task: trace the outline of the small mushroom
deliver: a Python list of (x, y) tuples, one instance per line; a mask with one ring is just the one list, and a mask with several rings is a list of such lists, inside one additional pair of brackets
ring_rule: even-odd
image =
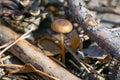
[(60, 33), (61, 44), (62, 52), (62, 61), (65, 65), (65, 54), (64, 41), (64, 35), (62, 34), (69, 33), (71, 30), (72, 32), (73, 27), (71, 23), (67, 20), (63, 19), (58, 19), (54, 21), (51, 28), (52, 28), (53, 31)]

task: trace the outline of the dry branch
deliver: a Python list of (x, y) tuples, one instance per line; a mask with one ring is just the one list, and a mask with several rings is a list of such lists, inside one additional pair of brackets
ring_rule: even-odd
[(95, 6), (89, 6), (88, 8), (91, 10), (96, 11), (100, 13), (111, 13), (115, 14), (120, 15), (120, 11), (117, 11), (117, 10), (106, 7), (103, 7), (99, 6), (101, 7)]
[[(40, 49), (37, 48), (25, 40), (22, 40), (18, 41), (15, 45), (11, 47), (9, 51), (12, 53), (22, 61), (25, 63), (29, 63), (31, 64), (38, 69), (42, 70), (60, 79), (61, 80), (80, 80), (80, 79), (73, 75), (63, 68), (61, 67), (57, 64), (42, 53)], [(18, 38), (20, 36), (8, 28), (2, 25), (0, 25), (0, 44), (4, 44), (14, 39), (14, 40)]]
[[(82, 5), (83, 1), (82, 3), (82, 0), (69, 0), (69, 11), (68, 11), (70, 15), (69, 16), (71, 16), (70, 18), (75, 20), (75, 21), (81, 25), (81, 26), (86, 32), (90, 37), (92, 39), (96, 41), (100, 47), (107, 51), (107, 52), (112, 54), (112, 57), (113, 55), (116, 59), (120, 60), (120, 33), (113, 31), (107, 28), (102, 26), (99, 24), (96, 25), (97, 22), (95, 20), (91, 12)], [(68, 17), (68, 13), (67, 15)]]

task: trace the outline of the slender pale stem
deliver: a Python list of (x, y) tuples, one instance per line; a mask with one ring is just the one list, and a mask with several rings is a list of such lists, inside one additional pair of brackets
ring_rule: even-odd
[(33, 29), (29, 30), (29, 31), (25, 33), (17, 39), (15, 41), (5, 48), (0, 52), (0, 56), (11, 47), (19, 41), (19, 40), (27, 38), (26, 36), (33, 31), (31, 30)]
[(0, 49), (4, 48), (11, 44), (13, 41), (12, 39), (10, 42), (6, 43), (1, 46), (0, 45)]
[(61, 43), (62, 53), (62, 61), (64, 65), (65, 63), (65, 53), (64, 40), (64, 36), (62, 32), (60, 35), (61, 39)]

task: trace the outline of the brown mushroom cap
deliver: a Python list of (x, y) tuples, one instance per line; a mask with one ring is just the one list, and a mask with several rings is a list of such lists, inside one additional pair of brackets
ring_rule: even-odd
[(52, 25), (52, 30), (56, 32), (63, 33), (70, 33), (68, 32), (72, 31), (73, 27), (71, 23), (67, 20), (63, 19), (58, 19), (54, 21)]

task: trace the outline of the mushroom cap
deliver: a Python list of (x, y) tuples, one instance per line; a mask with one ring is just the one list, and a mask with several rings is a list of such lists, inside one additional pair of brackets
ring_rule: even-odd
[(67, 21), (69, 20), (62, 19), (58, 19), (54, 21), (51, 27), (53, 31), (61, 33), (70, 33), (68, 32), (72, 31), (73, 27), (71, 23), (72, 22)]

